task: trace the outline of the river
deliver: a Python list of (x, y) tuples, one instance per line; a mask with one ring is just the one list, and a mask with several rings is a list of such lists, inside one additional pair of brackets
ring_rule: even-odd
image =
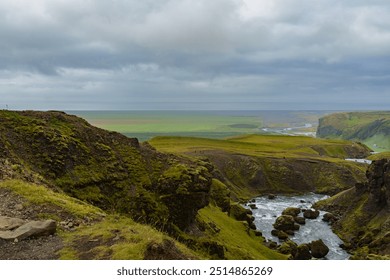
[[(291, 197), (285, 196), (278, 196), (274, 199), (268, 199), (268, 197), (256, 197), (254, 203), (258, 209), (252, 209), (253, 215), (256, 218), (254, 222), (257, 228), (262, 231), (263, 235), (266, 239), (280, 243), (278, 238), (271, 235), (272, 225), (275, 221), (276, 217), (281, 215), (282, 211), (288, 207), (298, 207), (304, 209), (310, 209), (313, 203), (326, 198), (328, 196), (317, 194), (309, 194)], [(350, 255), (338, 246), (344, 242), (335, 234), (333, 232), (328, 224), (321, 219), (326, 212), (320, 211), (320, 216), (315, 220), (306, 219), (306, 224), (301, 226), (299, 230), (295, 232), (295, 236), (290, 236), (290, 239), (298, 244), (307, 243), (315, 240), (322, 239), (325, 244), (329, 247), (329, 252), (326, 257), (326, 259), (339, 260), (348, 259)]]

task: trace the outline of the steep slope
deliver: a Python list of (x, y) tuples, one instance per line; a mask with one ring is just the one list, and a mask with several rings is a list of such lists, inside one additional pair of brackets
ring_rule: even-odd
[(336, 195), (326, 200), (317, 203), (316, 207), (329, 211), (336, 215), (337, 219), (333, 226), (337, 233), (344, 239), (346, 248), (350, 250), (355, 254), (354, 258), (361, 259), (384, 258), (390, 258), (390, 159), (382, 159), (373, 162), (369, 167), (366, 174), (367, 181), (362, 183), (358, 183), (352, 188)]
[[(212, 221), (205, 222), (199, 215), (199, 210), (212, 203), (225, 192), (219, 189), (212, 178), (213, 166), (207, 161), (158, 152), (148, 144), (140, 144), (136, 139), (128, 138), (120, 134), (96, 128), (79, 118), (60, 112), (40, 112), (26, 111), (20, 112), (0, 111), (0, 188), (10, 200), (9, 207), (1, 208), (0, 215), (19, 214), (18, 210), (8, 212), (8, 208), (24, 205), (23, 199), (34, 198), (32, 202), (27, 202), (23, 215), (27, 218), (50, 218), (56, 220), (60, 225), (58, 236), (60, 238), (53, 248), (63, 248), (58, 252), (48, 252), (39, 256), (43, 258), (115, 259), (138, 258), (185, 258), (282, 259), (286, 257), (262, 245), (263, 238), (256, 236), (247, 222), (239, 222), (229, 215), (231, 199), (226, 196), (227, 208), (213, 207), (215, 219), (224, 221), (217, 232), (210, 231), (208, 226)], [(248, 235), (240, 250), (231, 250), (235, 245), (219, 238), (218, 235), (228, 235), (236, 225), (240, 225), (234, 231), (237, 239), (242, 235)], [(106, 217), (91, 220), (82, 208), (69, 205), (75, 199), (88, 210), (92, 205)], [(37, 249), (32, 241), (23, 245), (30, 246), (33, 251)], [(8, 255), (3, 258), (24, 258), (19, 255)], [(4, 249), (10, 246), (1, 240), (0, 245)], [(149, 231), (145, 224), (154, 227), (153, 231)], [(68, 231), (67, 224), (72, 224), (72, 230)], [(86, 220), (78, 216), (84, 212)], [(156, 244), (150, 244), (152, 239), (156, 239)], [(76, 213), (66, 209), (68, 205)], [(177, 253), (168, 255), (169, 250)], [(39, 212), (35, 214), (31, 207)], [(256, 242), (255, 250), (251, 250)]]
[[(208, 204), (207, 198), (211, 182), (211, 178), (207, 168), (174, 156), (169, 156), (155, 151), (147, 146), (140, 145), (137, 139), (128, 138), (120, 134), (103, 130), (93, 127), (82, 119), (59, 112), (19, 112), (1, 111), (0, 116), (0, 154), (3, 160), (9, 163), (12, 167), (12, 173), (27, 180), (34, 181), (34, 176), (51, 186), (59, 188), (72, 196), (88, 202), (107, 210), (114, 210), (118, 212), (130, 213), (133, 218), (142, 222), (155, 223), (162, 227), (168, 226), (171, 222), (183, 230), (194, 222), (197, 210)], [(177, 208), (183, 206), (176, 204), (186, 200), (185, 208), (178, 212)]]
[(200, 158), (204, 161), (208, 160), (216, 167), (213, 173), (214, 177), (227, 186), (235, 199), (244, 200), (260, 194), (273, 193), (301, 193), (313, 191), (323, 193), (334, 194), (353, 185), (364, 177), (365, 166), (345, 161), (344, 157), (363, 157), (369, 155), (369, 150), (365, 146), (347, 141), (333, 140), (324, 140), (307, 137), (283, 136), (250, 135), (242, 137), (222, 140), (182, 137), (156, 137), (149, 142), (161, 151)]
[(390, 111), (384, 111), (382, 112), (362, 112), (340, 113), (331, 114), (320, 119), (317, 131), (317, 136), (321, 138), (336, 138), (360, 141), (364, 143), (374, 150), (379, 151), (386, 151), (390, 150)]

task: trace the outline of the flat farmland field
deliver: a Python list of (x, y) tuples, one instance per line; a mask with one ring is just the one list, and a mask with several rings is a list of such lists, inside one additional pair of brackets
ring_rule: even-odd
[(249, 134), (275, 134), (314, 133), (318, 122), (318, 117), (323, 115), (324, 111), (317, 111), (313, 112), (305, 111), (71, 111), (67, 113), (76, 115), (85, 119), (93, 125), (111, 131), (116, 131), (130, 137), (136, 137), (141, 141), (145, 141), (157, 136), (180, 136), (214, 138), (225, 138), (238, 135)]

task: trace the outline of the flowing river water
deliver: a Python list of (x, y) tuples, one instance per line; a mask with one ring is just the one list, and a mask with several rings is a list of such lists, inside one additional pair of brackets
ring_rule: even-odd
[[(247, 204), (255, 204), (258, 209), (251, 209), (255, 218), (254, 222), (257, 228), (262, 231), (263, 235), (266, 239), (280, 243), (278, 238), (271, 235), (271, 231), (276, 218), (281, 215), (282, 211), (288, 207), (296, 207), (304, 209), (310, 209), (313, 203), (326, 198), (328, 196), (317, 194), (305, 194), (307, 195), (293, 196), (278, 196), (274, 199), (270, 199), (267, 197), (259, 197), (255, 198), (255, 201)], [(329, 247), (329, 252), (326, 256), (325, 259), (339, 260), (348, 259), (350, 255), (338, 246), (344, 242), (331, 230), (331, 228), (328, 223), (322, 221), (322, 217), (327, 212), (320, 211), (320, 216), (315, 220), (306, 219), (306, 224), (301, 226), (299, 230), (295, 232), (295, 235), (288, 238), (298, 244), (309, 243), (315, 240), (322, 239), (325, 244)], [(250, 208), (247, 205), (246, 208)]]

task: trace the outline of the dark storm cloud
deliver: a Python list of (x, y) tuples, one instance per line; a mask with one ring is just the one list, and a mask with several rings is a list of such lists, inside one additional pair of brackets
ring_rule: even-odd
[(282, 0), (265, 1), (255, 0), (232, 0), (196, 1), (184, 0), (138, 1), (113, 0), (109, 1), (42, 0), (30, 1), (14, 0), (0, 2), (0, 87), (2, 99), (0, 105), (9, 104), (16, 108), (57, 109), (214, 109), (312, 109), (357, 109), (390, 107), (390, 81), (390, 5), (388, 1)]

